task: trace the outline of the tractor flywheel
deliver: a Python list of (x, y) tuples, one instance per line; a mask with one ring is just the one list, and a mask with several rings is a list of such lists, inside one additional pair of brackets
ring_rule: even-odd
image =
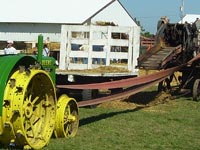
[(56, 121), (55, 130), (54, 132), (56, 137), (72, 137), (76, 135), (78, 128), (79, 124), (78, 111), (78, 106), (76, 102), (73, 98), (69, 98), (67, 95), (63, 94), (63, 96), (62, 94), (58, 100), (56, 116)]
[(54, 85), (49, 75), (45, 71), (33, 69), (28, 71), (22, 71), (20, 70), (15, 72), (10, 78), (6, 86), (4, 94), (4, 100), (2, 120), (3, 126), (3, 132), (0, 138), (1, 142), (5, 144), (10, 144), (10, 146), (22, 147), (25, 149), (31, 148), (36, 149), (40, 149), (46, 145), (49, 141), (52, 135), (54, 128), (55, 124), (56, 110), (56, 94)]

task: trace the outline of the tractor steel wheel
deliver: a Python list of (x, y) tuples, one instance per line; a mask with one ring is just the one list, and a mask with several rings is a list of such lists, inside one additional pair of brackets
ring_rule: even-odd
[(78, 128), (79, 124), (78, 111), (78, 107), (76, 101), (72, 98), (67, 97), (69, 96), (62, 94), (64, 95), (61, 95), (58, 101), (57, 107), (56, 118), (55, 132), (54, 132), (56, 137), (72, 137), (76, 135)]
[(193, 86), (193, 100), (198, 101), (200, 100), (200, 79), (196, 79)]
[(52, 135), (55, 124), (56, 108), (56, 101), (55, 88), (53, 83), (51, 79), (48, 74), (44, 71), (40, 70), (31, 70), (27, 71), (16, 71), (11, 77), (6, 86), (4, 94), (3, 120), (4, 128), (3, 135), (1, 136), (4, 143), (10, 143), (10, 145), (18, 147), (23, 147), (24, 149), (31, 148), (35, 149), (39, 149), (45, 146), (49, 141)]

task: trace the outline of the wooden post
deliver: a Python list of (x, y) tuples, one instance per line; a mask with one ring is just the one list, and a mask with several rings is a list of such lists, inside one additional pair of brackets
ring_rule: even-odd
[(137, 36), (140, 36), (140, 27), (136, 27), (138, 26), (134, 27), (133, 28), (133, 54), (132, 58), (133, 58), (132, 72), (136, 74), (137, 72), (138, 74), (138, 69), (134, 68), (136, 67), (138, 63), (137, 62), (137, 58), (139, 57), (139, 53), (140, 41), (140, 37)]
[(133, 60), (134, 60), (132, 56), (133, 56), (133, 29), (131, 26), (129, 34), (128, 37), (129, 35), (128, 49), (128, 70), (131, 71), (132, 71), (133, 65)]
[(90, 69), (92, 68), (92, 52), (93, 38), (93, 27), (91, 24), (89, 31), (89, 44), (88, 57), (88, 64), (87, 68)]
[(66, 45), (67, 41), (66, 43), (67, 39), (67, 31), (66, 30), (67, 26), (66, 25), (62, 25), (61, 28), (61, 42), (60, 46), (61, 44), (60, 51), (60, 56), (59, 65), (59, 69), (64, 70), (66, 69), (66, 62), (65, 64), (66, 60), (65, 62), (66, 58)]
[(67, 54), (66, 59), (66, 63), (65, 61), (66, 65), (66, 69), (69, 69), (70, 59), (71, 45), (72, 32), (70, 26), (68, 26), (67, 34), (68, 36), (67, 41), (68, 42), (64, 44), (67, 45), (66, 56)]
[(110, 64), (110, 55), (111, 45), (110, 45), (112, 38), (111, 34), (112, 32), (112, 27), (110, 26), (108, 26), (108, 33), (106, 47), (106, 51), (107, 49), (106, 54), (106, 66), (109, 66)]

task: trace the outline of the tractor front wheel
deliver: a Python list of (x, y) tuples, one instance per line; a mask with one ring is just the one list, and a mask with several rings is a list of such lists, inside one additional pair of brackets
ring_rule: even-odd
[(75, 100), (76, 99), (70, 98), (67, 95), (63, 94), (63, 96), (62, 94), (58, 100), (56, 116), (56, 122), (55, 129), (54, 133), (56, 137), (73, 137), (76, 135), (78, 128), (79, 124), (78, 111), (78, 106)]

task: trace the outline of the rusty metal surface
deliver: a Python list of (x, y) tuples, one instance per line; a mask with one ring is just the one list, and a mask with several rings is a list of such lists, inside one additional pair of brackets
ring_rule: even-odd
[(76, 89), (112, 89), (116, 88), (129, 87), (136, 86), (144, 84), (157, 80), (161, 78), (166, 77), (172, 74), (176, 71), (177, 71), (185, 65), (181, 65), (181, 66), (176, 67), (164, 70), (162, 70), (158, 72), (148, 75), (139, 77), (136, 77), (120, 80), (108, 82), (98, 83), (87, 84), (71, 85), (57, 85), (57, 88), (61, 88)]
[(99, 98), (83, 101), (78, 102), (78, 106), (81, 107), (95, 105), (100, 104), (106, 102), (112, 101), (120, 99), (125, 98), (132, 95), (142, 91), (149, 87), (153, 86), (155, 84), (164, 80), (166, 78), (164, 77), (162, 78), (161, 78), (152, 82), (149, 82), (149, 83), (138, 86), (136, 86), (133, 88), (128, 89), (123, 92), (122, 92), (115, 94), (110, 95), (105, 97)]

